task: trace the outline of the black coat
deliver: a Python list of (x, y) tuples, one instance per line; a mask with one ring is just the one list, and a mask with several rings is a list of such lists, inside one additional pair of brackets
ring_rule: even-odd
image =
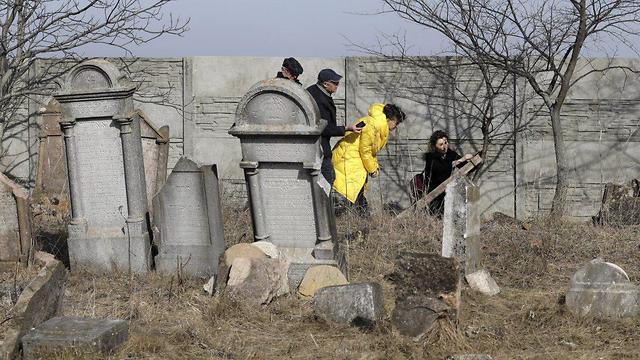
[(343, 136), (345, 133), (345, 126), (337, 126), (336, 115), (336, 107), (332, 98), (326, 94), (319, 88), (317, 84), (315, 84), (308, 87), (307, 90), (317, 103), (320, 113), (321, 118), (327, 121), (327, 125), (322, 132), (321, 145), (324, 158), (331, 158), (331, 151), (330, 138), (334, 136)]
[(444, 157), (440, 153), (434, 152), (426, 153), (425, 158), (424, 182), (428, 193), (434, 189), (448, 178), (450, 177), (453, 169), (452, 162), (461, 158), (461, 156), (456, 152), (450, 149), (448, 149)]

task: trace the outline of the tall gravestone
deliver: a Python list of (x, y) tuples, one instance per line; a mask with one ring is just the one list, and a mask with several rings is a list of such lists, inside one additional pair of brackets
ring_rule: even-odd
[(157, 271), (173, 273), (178, 269), (187, 274), (198, 276), (211, 276), (217, 271), (218, 259), (225, 249), (217, 170), (215, 165), (206, 165), (200, 166), (187, 158), (182, 157), (175, 166), (166, 183), (154, 199), (154, 225), (158, 230), (154, 240), (158, 247), (158, 254), (155, 258)]
[(320, 174), (321, 154), (319, 142), (321, 133), (327, 123), (319, 117), (317, 105), (311, 96), (299, 85), (283, 79), (270, 79), (255, 84), (241, 100), (236, 111), (236, 121), (228, 133), (240, 139), (243, 158), (239, 166), (244, 169), (251, 210), (255, 241), (268, 240), (280, 249), (295, 255), (292, 263), (307, 264), (317, 262), (338, 260), (338, 265), (345, 273), (346, 265), (337, 246), (334, 218), (328, 195), (330, 188)]
[(480, 196), (479, 187), (472, 181), (465, 176), (460, 176), (446, 186), (446, 190), (443, 223), (442, 256), (449, 258), (453, 257), (459, 260), (460, 268), (466, 274), (470, 274), (480, 269), (480, 213), (478, 204)]
[(28, 194), (26, 190), (2, 174), (0, 174), (0, 271), (4, 271), (14, 269), (17, 262), (27, 265), (29, 253), (31, 245), (31, 231)]
[(135, 88), (118, 70), (114, 65), (104, 60), (89, 60), (75, 67), (66, 77), (61, 92), (54, 97), (62, 106), (62, 118), (60, 123), (64, 136), (72, 214), (72, 218), (68, 227), (68, 243), (71, 266), (86, 265), (109, 270), (115, 268), (139, 272), (148, 271), (150, 263), (150, 243), (144, 167), (139, 118), (133, 115), (133, 95)]

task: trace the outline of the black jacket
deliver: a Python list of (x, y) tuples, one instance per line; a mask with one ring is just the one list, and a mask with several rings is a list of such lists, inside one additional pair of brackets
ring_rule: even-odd
[[(451, 176), (452, 170), (452, 162), (461, 158), (461, 156), (456, 152), (450, 149), (448, 149), (444, 157), (440, 153), (434, 152), (425, 153), (425, 161), (426, 159), (424, 174), (424, 181), (427, 192), (431, 191)], [(462, 166), (462, 163), (457, 166)]]
[(320, 111), (321, 118), (327, 121), (327, 125), (322, 132), (321, 144), (324, 158), (331, 158), (331, 151), (330, 138), (334, 136), (343, 136), (345, 133), (345, 126), (337, 126), (336, 115), (336, 107), (332, 98), (326, 94), (319, 88), (317, 84), (315, 84), (308, 87), (307, 90), (309, 92), (316, 102)]

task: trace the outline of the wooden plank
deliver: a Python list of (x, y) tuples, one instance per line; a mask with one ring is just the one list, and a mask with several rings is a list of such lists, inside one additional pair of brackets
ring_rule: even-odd
[(400, 213), (396, 218), (402, 218), (414, 211), (425, 208), (431, 202), (445, 191), (447, 184), (448, 184), (457, 178), (466, 175), (482, 163), (483, 159), (479, 155), (475, 155), (472, 159), (468, 160), (466, 164), (461, 168), (453, 172), (451, 176), (422, 198), (420, 199), (414, 204)]

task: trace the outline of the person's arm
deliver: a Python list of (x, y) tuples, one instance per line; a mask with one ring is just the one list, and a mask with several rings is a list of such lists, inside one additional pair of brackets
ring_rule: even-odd
[(465, 165), (467, 161), (472, 159), (474, 155), (470, 154), (465, 154), (464, 156), (460, 156), (457, 152), (454, 151), (453, 153), (455, 154), (455, 159), (453, 162), (453, 166), (460, 168)]
[(377, 177), (377, 172), (379, 168), (374, 147), (375, 135), (375, 129), (371, 126), (365, 126), (362, 130), (360, 137), (359, 145), (359, 149), (360, 157), (366, 170), (370, 174), (375, 174)]

